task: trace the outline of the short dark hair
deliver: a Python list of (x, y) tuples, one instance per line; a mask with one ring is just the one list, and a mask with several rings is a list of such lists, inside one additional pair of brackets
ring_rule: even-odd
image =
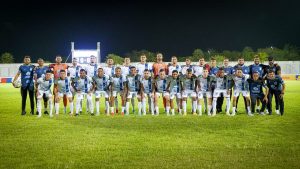
[(160, 72), (165, 72), (165, 69), (160, 69), (159, 73)]
[(103, 68), (101, 67), (99, 67), (98, 70), (102, 69), (103, 71)]
[(131, 66), (130, 69), (137, 68), (135, 66)]
[(172, 73), (178, 73), (178, 71), (177, 70), (173, 70)]
[(147, 71), (149, 72), (149, 69), (145, 69), (144, 72), (148, 72)]
[(192, 69), (188, 68), (190, 69), (187, 69), (188, 74), (189, 73), (192, 72)]
[(52, 73), (52, 71), (51, 70), (47, 70), (46, 73)]
[(80, 69), (80, 72), (85, 72), (86, 74), (86, 70), (84, 69)]
[(64, 70), (60, 70), (60, 72), (67, 72)]
[(27, 56), (24, 56), (24, 58), (29, 58), (30, 60), (30, 56), (29, 55), (25, 55)]
[(272, 69), (270, 69), (269, 68), (268, 73), (274, 73), (276, 72)]

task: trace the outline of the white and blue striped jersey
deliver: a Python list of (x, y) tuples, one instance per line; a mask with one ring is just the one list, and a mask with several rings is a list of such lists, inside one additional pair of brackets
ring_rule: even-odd
[(73, 66), (73, 65), (68, 68), (69, 77), (73, 78), (78, 77), (79, 77), (80, 73), (80, 69), (82, 69), (82, 67), (78, 65), (77, 66)]
[(132, 66), (122, 66), (121, 69), (122, 75), (126, 77), (128, 74), (129, 76), (130, 71), (130, 67)]
[(107, 76), (112, 77), (115, 73), (115, 68), (117, 68), (113, 65), (112, 67), (108, 67), (108, 66), (103, 67), (103, 68), (105, 75), (109, 75)]
[(84, 93), (88, 93), (90, 90), (92, 86), (92, 78), (88, 76), (84, 77), (86, 78), (79, 78), (81, 77), (74, 78), (74, 81), (75, 85), (74, 85), (78, 91), (80, 91)]
[(110, 77), (108, 75), (104, 75), (101, 77), (100, 77), (97, 75), (92, 78), (94, 83), (96, 84), (96, 91), (106, 91), (108, 86), (110, 82)]
[(94, 65), (89, 64), (87, 65), (86, 65), (84, 69), (85, 69), (87, 74), (86, 73), (87, 76), (92, 78), (94, 76), (97, 74), (99, 66), (97, 65), (99, 64), (92, 64)]
[(155, 79), (155, 83), (157, 92), (161, 93), (165, 92), (167, 87), (168, 77), (167, 76), (163, 79), (162, 80), (159, 76)]
[(54, 82), (53, 78), (51, 78), (48, 80), (46, 80), (45, 76), (40, 77), (37, 81), (38, 85), (38, 90), (45, 91), (46, 91), (50, 90), (52, 85)]
[(143, 77), (144, 78), (141, 78), (140, 82), (143, 86), (144, 92), (147, 94), (151, 93), (153, 90), (153, 79), (150, 77), (147, 79)]
[(126, 76), (126, 80), (128, 89), (130, 92), (135, 92), (139, 91), (140, 87), (140, 82), (141, 76), (138, 74), (134, 76), (130, 75)]
[(126, 80), (125, 76), (122, 76), (118, 77), (115, 75), (111, 77), (110, 80), (112, 91), (123, 91), (124, 87), (124, 82), (125, 84)]
[(139, 75), (143, 76), (144, 70), (147, 69), (151, 72), (152, 72), (152, 66), (154, 66), (150, 63), (149, 63), (141, 64), (143, 63), (138, 63), (136, 66), (137, 71)]
[(181, 66), (177, 64), (176, 66), (170, 65), (168, 68), (168, 75), (171, 76), (172, 75), (172, 71), (175, 70), (177, 70), (179, 74), (180, 72), (181, 74), (182, 70)]
[(247, 79), (249, 78), (249, 75), (244, 74), (242, 77), (235, 76), (233, 77), (234, 85), (234, 90), (238, 90), (243, 91), (248, 90), (248, 85), (249, 87)]
[(55, 84), (57, 84), (57, 88), (59, 93), (66, 93), (70, 92), (71, 81), (70, 77), (65, 77), (67, 78), (63, 79), (60, 78), (55, 81)]

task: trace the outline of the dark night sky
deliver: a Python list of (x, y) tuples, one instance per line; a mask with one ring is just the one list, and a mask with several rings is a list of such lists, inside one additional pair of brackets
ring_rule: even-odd
[(281, 1), (240, 1), (236, 0), (226, 1), (210, 1), (198, 3), (185, 1), (180, 2), (172, 1), (161, 2), (149, 1), (145, 2), (115, 1), (110, 2), (90, 3), (86, 1), (79, 3), (62, 3), (58, 2), (46, 3), (29, 1), (1, 5), (0, 16), (0, 53), (7, 51), (13, 53), (17, 61), (21, 62), (25, 54), (31, 55), (34, 59), (41, 57), (51, 61), (56, 54), (67, 56), (70, 51), (70, 42), (74, 40), (76, 48), (95, 48), (97, 40), (101, 42), (101, 52), (102, 58), (109, 53), (115, 53), (122, 55), (133, 50), (146, 49), (155, 52), (160, 51), (167, 57), (171, 55), (190, 55), (195, 48), (200, 48), (204, 50), (211, 48), (219, 50), (240, 50), (245, 46), (250, 46), (254, 49), (262, 47), (272, 46), (281, 47), (287, 43), (300, 46), (300, 2), (287, 0)]

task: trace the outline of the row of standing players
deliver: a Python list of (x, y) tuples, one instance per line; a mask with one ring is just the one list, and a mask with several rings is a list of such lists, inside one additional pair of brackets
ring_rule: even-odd
[[(20, 74), (21, 76), (22, 115), (26, 114), (25, 108), (27, 92), (29, 92), (31, 103), (31, 113), (34, 114), (34, 109), (33, 96), (35, 92), (37, 107), (37, 113), (40, 118), (41, 114), (41, 99), (44, 99), (45, 114), (47, 114), (47, 104), (49, 101), (50, 113), (52, 117), (53, 101), (54, 100), (55, 113), (59, 114), (59, 102), (63, 97), (64, 103), (64, 112), (66, 112), (67, 100), (69, 100), (70, 110), (70, 114), (73, 114), (73, 104), (74, 96), (77, 95), (76, 108), (75, 116), (79, 114), (82, 110), (82, 100), (87, 98), (87, 110), (94, 116), (94, 109), (92, 95), (95, 94), (96, 116), (100, 111), (100, 97), (105, 97), (105, 110), (107, 115), (115, 113), (114, 106), (116, 106), (116, 112), (118, 112), (118, 105), (117, 96), (121, 96), (122, 106), (121, 114), (129, 114), (129, 101), (134, 106), (134, 97), (137, 97), (138, 103), (138, 115), (146, 114), (146, 98), (148, 98), (149, 111), (153, 115), (159, 115), (158, 98), (162, 95), (165, 113), (175, 115), (173, 100), (176, 99), (178, 113), (186, 116), (187, 110), (187, 98), (190, 97), (192, 101), (192, 113), (202, 115), (202, 107), (201, 103), (203, 99), (206, 111), (209, 116), (215, 116), (217, 112), (221, 112), (224, 98), (226, 98), (226, 114), (234, 116), (237, 111), (237, 102), (240, 94), (243, 95), (247, 114), (252, 116), (255, 110), (255, 106), (257, 103), (257, 112), (264, 115), (264, 110), (267, 104), (266, 112), (272, 115), (272, 97), (275, 96), (276, 108), (276, 113), (282, 115), (284, 111), (283, 97), (285, 89), (284, 83), (280, 76), (280, 66), (274, 63), (274, 59), (269, 56), (269, 65), (264, 65), (259, 63), (259, 57), (254, 56), (254, 64), (248, 66), (244, 65), (244, 59), (240, 57), (236, 66), (232, 67), (228, 65), (229, 60), (224, 58), (224, 64), (221, 68), (216, 66), (216, 60), (212, 57), (210, 65), (205, 63), (204, 58), (199, 58), (199, 65), (191, 65), (190, 59), (186, 59), (186, 65), (182, 66), (178, 65), (176, 57), (172, 57), (170, 65), (168, 65), (163, 62), (162, 54), (157, 54), (157, 61), (153, 64), (146, 62), (146, 55), (141, 55), (141, 62), (134, 66), (130, 64), (130, 58), (124, 58), (124, 66), (115, 66), (112, 59), (107, 59), (107, 66), (101, 67), (96, 64), (96, 57), (90, 56), (90, 64), (83, 67), (77, 64), (77, 60), (73, 59), (71, 67), (63, 63), (60, 56), (55, 57), (56, 63), (48, 66), (44, 66), (43, 60), (39, 58), (37, 67), (30, 64), (30, 57), (25, 56), (24, 60), (24, 64), (19, 67), (19, 70), (13, 81), (14, 83)], [(233, 93), (232, 110), (230, 114), (230, 102)], [(54, 83), (54, 89), (52, 95), (51, 88)], [(262, 108), (259, 107), (261, 101)], [(235, 91), (232, 93), (232, 87)]]

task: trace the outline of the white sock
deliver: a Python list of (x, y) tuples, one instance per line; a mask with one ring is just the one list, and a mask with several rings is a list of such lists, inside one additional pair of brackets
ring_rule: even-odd
[(236, 113), (236, 107), (232, 107), (232, 115), (235, 115)]
[(58, 114), (59, 114), (59, 103), (55, 103), (55, 113)]
[(258, 106), (255, 108), (260, 110), (260, 106)]
[(229, 113), (230, 111), (230, 98), (226, 98), (226, 113)]
[(250, 106), (247, 106), (247, 109), (248, 113), (252, 113), (251, 112)]
[(166, 106), (166, 111), (167, 115), (168, 115), (170, 111), (170, 107), (168, 106)]
[(111, 113), (114, 113), (114, 107), (111, 107)]
[(183, 110), (184, 114), (188, 111), (186, 109), (188, 108), (186, 106), (187, 102), (185, 101), (182, 102)]
[(49, 112), (50, 116), (52, 116), (53, 106), (53, 104), (52, 99), (49, 99), (49, 110), (50, 108)]
[(41, 116), (41, 100), (39, 98), (37, 101), (37, 104), (38, 116)]
[(195, 113), (197, 108), (197, 101), (193, 101), (192, 105), (192, 109), (193, 113)]
[[(109, 101), (105, 101), (106, 114), (107, 113), (109, 113), (109, 109), (110, 105), (109, 107)], [(117, 110), (118, 106), (118, 104), (116, 108)]]
[(73, 113), (73, 102), (69, 102), (70, 104), (70, 111), (72, 115)]
[(76, 114), (79, 114), (79, 111), (82, 111), (81, 105), (81, 101), (79, 100), (77, 100), (76, 103)]
[(174, 109), (171, 109), (172, 116), (173, 115), (175, 115), (175, 113)]
[(91, 114), (93, 114), (94, 109), (93, 105), (92, 96), (89, 96), (88, 94), (87, 99), (89, 103), (89, 106), (88, 106)]
[(208, 109), (207, 113), (210, 114), (211, 114), (212, 105), (208, 105)]
[(155, 106), (156, 114), (157, 115), (159, 115), (159, 110), (158, 106)]
[(213, 98), (213, 112), (215, 115), (216, 111), (216, 104), (217, 98)]
[(142, 102), (139, 101), (138, 104), (138, 114), (141, 115), (142, 106)]
[(142, 107), (143, 113), (145, 116), (146, 112), (146, 102), (145, 97), (142, 101)]
[(129, 102), (126, 102), (126, 114), (129, 115)]
[(198, 104), (198, 109), (199, 115), (202, 115), (202, 105)]
[(96, 114), (99, 114), (100, 104), (99, 106), (100, 101), (97, 101), (95, 102), (96, 106)]
[(153, 116), (154, 114), (154, 106), (153, 99), (150, 99), (151, 113)]
[(122, 112), (124, 113), (125, 108), (126, 107), (122, 106)]

